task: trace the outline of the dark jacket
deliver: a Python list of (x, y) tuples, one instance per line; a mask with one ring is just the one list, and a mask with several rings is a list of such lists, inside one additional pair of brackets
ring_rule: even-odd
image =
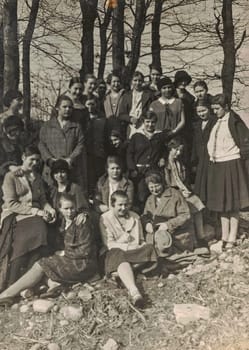
[(248, 128), (238, 114), (236, 114), (232, 109), (230, 112), (229, 122), (228, 120), (229, 125), (229, 129), (236, 144), (239, 148), (240, 150), (240, 154), (242, 159), (249, 159), (249, 130)]

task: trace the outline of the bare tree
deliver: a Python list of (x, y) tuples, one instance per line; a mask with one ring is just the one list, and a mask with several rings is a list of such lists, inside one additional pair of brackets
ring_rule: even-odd
[(32, 6), (31, 4), (29, 19), (27, 27), (24, 34), (23, 41), (23, 51), (22, 64), (23, 86), (24, 103), (23, 112), (27, 122), (30, 118), (31, 98), (30, 75), (30, 47), (35, 27), (37, 15), (38, 13), (40, 0), (32, 0)]
[(113, 10), (112, 29), (112, 57), (113, 69), (117, 71), (122, 71), (124, 66), (125, 66), (124, 45), (124, 41), (125, 37), (124, 32), (124, 18), (125, 4), (125, 0), (119, 0), (117, 3), (118, 6)]
[(156, 0), (154, 6), (154, 13), (152, 22), (151, 39), (152, 59), (152, 65), (153, 65), (161, 69), (161, 54), (160, 33), (160, 27), (161, 17), (163, 5), (163, 0)]
[(1, 15), (0, 17), (0, 112), (4, 111), (3, 110), (3, 95), (4, 77), (4, 55), (3, 38), (3, 20)]
[(11, 89), (18, 89), (19, 79), (19, 51), (18, 47), (17, 26), (17, 0), (5, 0), (4, 4), (3, 13), (3, 36), (4, 40), (3, 44), (4, 52), (4, 90), (5, 92)]
[(84, 79), (84, 76), (89, 73), (93, 73), (94, 69), (94, 26), (95, 20), (97, 16), (97, 6), (98, 0), (79, 0), (82, 14), (82, 27), (83, 35), (82, 33), (81, 45), (82, 49), (81, 50), (82, 64), (81, 68), (80, 73), (81, 78)]
[[(244, 30), (241, 38), (238, 44), (236, 46), (235, 39), (234, 23), (233, 14), (233, 0), (223, 0), (222, 5), (222, 9), (221, 14), (215, 14), (216, 20), (216, 31), (220, 41), (224, 54), (224, 58), (222, 66), (221, 75), (223, 91), (227, 96), (230, 104), (231, 103), (233, 91), (233, 86), (236, 67), (236, 55), (246, 37), (246, 30)], [(221, 21), (222, 17), (223, 35), (221, 32), (220, 27)]]

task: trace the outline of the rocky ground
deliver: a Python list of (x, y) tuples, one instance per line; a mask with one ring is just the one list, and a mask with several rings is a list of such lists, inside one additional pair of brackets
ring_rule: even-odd
[(214, 245), (211, 257), (207, 259), (197, 258), (194, 263), (186, 267), (178, 273), (171, 273), (166, 276), (146, 278), (138, 275), (138, 282), (146, 297), (146, 307), (142, 310), (136, 309), (128, 300), (125, 290), (108, 281), (101, 281), (92, 285), (77, 285), (65, 292), (55, 299), (40, 300), (35, 298), (23, 300), (9, 308), (1, 309), (0, 318), (0, 350), (94, 350), (115, 350), (119, 349), (134, 350), (194, 350), (249, 350), (249, 213), (243, 213), (240, 236), (237, 247), (231, 252), (220, 252), (220, 245)]

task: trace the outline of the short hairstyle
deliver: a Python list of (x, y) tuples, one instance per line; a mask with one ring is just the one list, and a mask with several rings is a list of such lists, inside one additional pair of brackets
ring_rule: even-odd
[(107, 84), (109, 84), (110, 86), (112, 78), (115, 77), (119, 78), (119, 79), (121, 83), (121, 74), (117, 71), (114, 70), (112, 73), (108, 74), (107, 78), (106, 79)]
[(76, 200), (75, 195), (74, 195), (67, 193), (60, 193), (58, 200), (59, 209), (61, 207), (61, 203), (64, 201), (69, 201), (75, 204), (73, 205), (76, 205)]
[(94, 79), (97, 83), (97, 79), (94, 74), (86, 74), (84, 78), (84, 83), (85, 83), (90, 79)]
[(6, 107), (10, 107), (11, 104), (14, 99), (23, 99), (23, 95), (20, 91), (11, 89), (9, 90), (5, 93), (5, 94), (3, 98), (3, 102)]
[(203, 88), (207, 91), (208, 91), (208, 87), (205, 81), (203, 80), (199, 80), (195, 82), (193, 86), (194, 91), (197, 86), (198, 88), (198, 86)]
[(154, 70), (158, 71), (160, 75), (162, 74), (162, 70), (161, 67), (158, 66), (154, 64), (149, 64), (149, 68), (150, 72), (153, 70)]
[(67, 101), (71, 103), (72, 107), (73, 106), (73, 102), (71, 98), (69, 96), (65, 95), (60, 95), (57, 100), (56, 103), (55, 108), (59, 108), (61, 104), (63, 101)]
[(111, 155), (107, 157), (106, 164), (106, 169), (108, 169), (108, 166), (111, 164), (117, 164), (121, 169), (121, 171), (123, 171), (123, 167), (122, 160), (117, 156), (113, 156), (115, 155), (111, 156)]
[(141, 80), (144, 80), (144, 76), (142, 72), (138, 71), (135, 71), (132, 77), (133, 80), (134, 78), (139, 77), (143, 79)]
[(69, 88), (70, 88), (75, 84), (81, 84), (83, 87), (83, 84), (80, 78), (81, 77), (72, 77), (69, 82)]
[(209, 99), (206, 95), (203, 99), (197, 99), (195, 102), (195, 109), (200, 106), (205, 107), (209, 109), (211, 108), (210, 97)]
[(10, 127), (16, 127), (23, 131), (24, 128), (24, 124), (22, 120), (19, 116), (11, 115), (10, 114), (3, 122), (3, 129), (7, 130)]
[(175, 136), (174, 138), (169, 141), (167, 145), (168, 149), (172, 149), (181, 146), (179, 145), (184, 145), (184, 143), (181, 137), (179, 136)]
[(147, 187), (150, 182), (152, 182), (154, 184), (159, 184), (157, 183), (164, 184), (164, 181), (162, 175), (158, 172), (150, 172), (146, 175), (145, 180), (145, 181), (147, 185)]
[(154, 111), (148, 110), (146, 113), (141, 116), (141, 119), (143, 123), (144, 121), (145, 120), (152, 120), (157, 121), (158, 119), (157, 115)]
[(54, 175), (57, 173), (62, 170), (66, 172), (68, 176), (69, 179), (70, 175), (70, 169), (68, 163), (63, 159), (58, 159), (52, 163), (50, 175), (52, 179), (56, 184), (55, 178), (54, 180)]
[(121, 198), (126, 199), (128, 200), (128, 196), (125, 192), (121, 190), (116, 190), (118, 191), (113, 192), (110, 198), (111, 206), (113, 207), (117, 199), (117, 198)]
[(27, 145), (25, 148), (24, 146), (23, 155), (27, 157), (34, 155), (39, 155), (40, 157), (40, 152), (37, 146), (32, 144), (31, 145)]
[(217, 104), (221, 106), (223, 108), (229, 107), (229, 102), (227, 96), (224, 94), (218, 94), (214, 96), (211, 99), (211, 103), (212, 105)]

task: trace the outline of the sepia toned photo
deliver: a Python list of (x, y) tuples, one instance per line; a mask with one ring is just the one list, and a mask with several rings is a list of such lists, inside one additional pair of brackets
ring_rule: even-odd
[(249, 0), (0, 0), (0, 350), (249, 350), (249, 59)]

